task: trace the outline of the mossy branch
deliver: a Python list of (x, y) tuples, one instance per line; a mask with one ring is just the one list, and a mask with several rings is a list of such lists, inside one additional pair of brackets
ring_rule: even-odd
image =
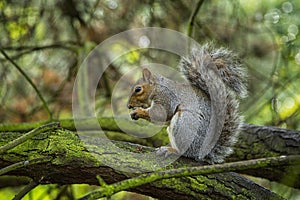
[[(32, 158), (38, 158), (42, 155), (46, 155), (54, 158), (50, 162), (22, 167), (9, 172), (9, 175), (26, 176), (36, 180), (43, 176), (42, 184), (55, 183), (65, 185), (65, 184), (84, 183), (103, 186), (112, 184), (125, 179), (132, 178), (137, 176), (136, 171), (145, 171), (144, 169), (153, 167), (153, 157), (150, 153), (155, 151), (152, 148), (130, 143), (114, 141), (112, 145), (119, 148), (114, 148), (104, 138), (92, 137), (91, 140), (81, 140), (78, 133), (62, 129), (57, 129), (51, 132), (47, 131), (47, 137), (32, 138), (12, 149), (0, 155), (0, 166), (4, 168), (12, 163), (23, 162)], [(156, 181), (146, 184), (128, 189), (128, 190), (144, 194), (150, 194), (154, 197), (166, 199), (202, 199), (213, 198), (211, 199), (250, 198), (254, 199), (263, 198), (281, 199), (275, 194), (266, 190), (236, 173), (218, 173), (216, 174), (170, 178)], [(270, 178), (270, 180), (281, 180), (284, 178), (293, 187), (299, 186), (297, 175), (299, 164), (292, 166), (266, 167), (259, 170), (252, 170), (264, 173), (267, 169), (267, 174), (275, 174), (277, 179)], [(165, 168), (163, 170), (177, 169), (189, 167), (199, 166), (199, 163), (183, 157)], [(10, 141), (20, 137), (23, 133), (12, 132), (0, 133), (0, 141), (2, 145), (6, 144)], [(132, 173), (114, 169), (106, 165), (109, 163), (114, 163), (122, 169), (133, 169)], [(287, 137), (294, 138), (295, 146), (290, 139), (288, 145), (294, 145), (291, 148), (284, 144), (285, 150), (293, 148), (297, 145), (297, 137)], [(132, 153), (142, 156), (143, 159), (131, 159), (128, 155)], [(256, 150), (253, 148), (245, 148), (243, 149), (248, 149), (247, 156)], [(295, 151), (283, 153), (280, 155), (288, 155)], [(292, 178), (286, 177), (288, 173), (294, 176)], [(96, 177), (98, 174), (102, 177), (97, 181)], [(262, 130), (261, 127), (255, 127), (256, 130)], [(271, 141), (269, 133), (267, 141)], [(266, 151), (263, 147), (259, 151)], [(244, 174), (247, 170), (243, 171), (238, 171)], [(121, 184), (119, 188), (125, 188)], [(250, 145), (253, 146), (253, 139)], [(295, 132), (295, 136), (300, 134)], [(120, 151), (121, 148), (126, 151)], [(285, 138), (289, 135), (285, 134)], [(241, 140), (239, 143), (243, 144)]]
[(8, 166), (1, 169), (0, 170), (0, 175), (2, 175), (14, 170), (31, 165), (37, 164), (40, 163), (44, 163), (49, 161), (53, 158), (49, 156), (45, 156), (47, 157), (37, 158), (30, 160), (23, 161), (16, 163), (13, 164)]
[(13, 148), (18, 145), (35, 136), (43, 132), (45, 132), (49, 130), (57, 128), (59, 126), (59, 122), (51, 122), (51, 123), (43, 125), (39, 127), (32, 130), (18, 138), (12, 141), (7, 144), (0, 147), (0, 154), (8, 150)]
[(95, 199), (103, 197), (109, 197), (114, 194), (121, 191), (130, 189), (144, 184), (153, 182), (159, 180), (165, 179), (182, 177), (200, 175), (218, 173), (228, 172), (233, 171), (238, 171), (250, 169), (258, 169), (264, 167), (272, 167), (288, 165), (296, 165), (300, 164), (300, 156), (294, 155), (290, 156), (285, 156), (256, 159), (251, 160), (228, 163), (212, 165), (183, 168), (163, 171), (151, 173), (143, 174), (137, 177), (118, 182), (113, 184), (107, 185), (98, 177), (98, 180), (100, 180), (101, 189), (94, 191), (83, 197), (79, 200)]

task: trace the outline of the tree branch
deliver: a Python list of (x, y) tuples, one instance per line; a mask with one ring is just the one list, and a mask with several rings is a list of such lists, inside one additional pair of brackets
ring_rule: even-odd
[(13, 199), (14, 200), (21, 200), (26, 194), (32, 190), (37, 186), (39, 185), (39, 181), (32, 180), (28, 185), (24, 188), (16, 195), (15, 196)]
[(264, 167), (274, 167), (286, 165), (300, 165), (300, 156), (283, 156), (279, 157), (275, 157), (258, 159), (228, 163), (212, 165), (183, 168), (156, 172), (147, 174), (143, 174), (137, 177), (125, 180), (109, 185), (108, 185), (100, 178), (98, 178), (101, 188), (98, 190), (94, 191), (87, 195), (81, 198), (81, 200), (88, 199), (96, 199), (104, 197), (109, 197), (116, 193), (124, 190), (128, 190), (138, 186), (153, 182), (158, 180), (174, 178), (190, 176), (209, 174), (227, 172), (233, 171), (237, 172), (249, 169), (258, 169)]
[(14, 170), (25, 167), (27, 166), (36, 164), (41, 163), (49, 162), (52, 158), (53, 157), (42, 157), (40, 158), (36, 158), (31, 160), (21, 161), (8, 166), (1, 169), (0, 170), (0, 175), (2, 175)]
[[(36, 180), (43, 176), (45, 176), (41, 183), (50, 183), (67, 184), (78, 183), (99, 184), (95, 175), (100, 175), (107, 184), (115, 183), (129, 178), (136, 177), (138, 171), (139, 172), (154, 165), (155, 157), (148, 154), (155, 151), (153, 148), (124, 142), (119, 142), (115, 141), (111, 143), (106, 139), (101, 137), (103, 133), (92, 131), (82, 132), (79, 139), (78, 134), (65, 130), (57, 129), (41, 133), (43, 137), (34, 137), (2, 154), (0, 154), (0, 167), (5, 167), (14, 163), (22, 161), (41, 157), (41, 155), (53, 157), (51, 161), (47, 163), (42, 163), (29, 166), (9, 172), (9, 175), (26, 176)], [(156, 197), (167, 199), (173, 199), (175, 198), (186, 199), (213, 198), (214, 199), (238, 197), (251, 198), (273, 197), (277, 200), (279, 197), (237, 174), (233, 173), (218, 173), (220, 174), (201, 175), (185, 177), (171, 178), (148, 183), (128, 190)], [(199, 166), (198, 162), (183, 157), (160, 170), (167, 170)], [(14, 139), (20, 137), (23, 133), (13, 132), (2, 132), (0, 135), (0, 145), (5, 144)], [(107, 166), (107, 163), (113, 163), (125, 169), (130, 169), (132, 172), (123, 172)], [(142, 155), (141, 159), (131, 159), (127, 156), (133, 153)], [(82, 136), (96, 135), (89, 140), (87, 140)], [(109, 119), (106, 128), (116, 128), (113, 123), (108, 126)], [(296, 187), (299, 183), (298, 178), (294, 183)], [(251, 152), (252, 148), (247, 146), (248, 152)], [(258, 131), (261, 128), (256, 127)], [(286, 170), (291, 171), (287, 167)], [(173, 184), (177, 182), (181, 184)]]
[(192, 31), (193, 31), (195, 19), (201, 7), (204, 2), (204, 0), (199, 0), (196, 5), (194, 10), (193, 11), (189, 20), (188, 27), (188, 34), (187, 32), (188, 37), (191, 37), (192, 35)]
[[(234, 147), (234, 153), (227, 158), (226, 162), (245, 160), (260, 158), (277, 156), (286, 155), (300, 155), (300, 132), (295, 130), (291, 130), (280, 128), (274, 127), (243, 124), (242, 131), (237, 142)], [(300, 173), (299, 166), (295, 166), (294, 168), (288, 167), (281, 166), (274, 168), (263, 168), (259, 170), (245, 170), (243, 173), (257, 177), (267, 178), (268, 180), (280, 182), (291, 187), (300, 188), (300, 184), (299, 173)]]
[(13, 148), (18, 145), (35, 136), (43, 132), (45, 132), (49, 130), (52, 130), (58, 127), (59, 126), (59, 122), (51, 122), (53, 123), (46, 124), (32, 130), (18, 138), (0, 147), (0, 154), (8, 150)]

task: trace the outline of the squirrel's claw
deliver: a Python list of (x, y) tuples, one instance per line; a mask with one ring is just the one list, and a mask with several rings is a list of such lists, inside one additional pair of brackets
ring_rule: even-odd
[(139, 108), (138, 108), (134, 109), (134, 110), (130, 112), (130, 115), (133, 120), (138, 120), (140, 118), (148, 120), (150, 120), (150, 118), (149, 113), (147, 109)]
[(136, 120), (140, 119), (139, 118), (137, 114), (138, 113), (133, 110), (134, 111), (130, 112), (131, 119)]
[(174, 154), (178, 154), (177, 150), (171, 147), (165, 146), (161, 146), (163, 147), (156, 148), (156, 154), (159, 156), (164, 156), (165, 158), (169, 157), (169, 156)]

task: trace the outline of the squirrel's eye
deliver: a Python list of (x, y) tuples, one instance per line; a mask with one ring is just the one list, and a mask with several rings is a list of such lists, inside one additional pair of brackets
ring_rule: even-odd
[(136, 88), (135, 86), (135, 93), (137, 93), (141, 91), (142, 89), (142, 87), (141, 86), (137, 86)]

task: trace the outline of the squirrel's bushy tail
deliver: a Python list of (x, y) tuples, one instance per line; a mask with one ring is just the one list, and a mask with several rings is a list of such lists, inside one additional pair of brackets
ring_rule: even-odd
[(245, 68), (243, 68), (238, 56), (228, 49), (223, 47), (215, 48), (213, 44), (204, 44), (206, 45), (196, 47), (192, 47), (189, 57), (182, 58), (180, 62), (180, 68), (186, 77), (190, 82), (203, 90), (207, 92), (206, 80), (203, 80), (203, 75), (199, 74), (199, 70), (198, 70), (200, 66), (204, 67), (212, 61), (215, 65), (217, 69), (217, 73), (223, 81), (227, 87), (231, 89), (236, 95), (242, 98), (246, 97), (247, 93), (246, 84), (246, 72)]
[(200, 148), (197, 160), (205, 160), (211, 163), (218, 163), (223, 162), (224, 157), (231, 153), (231, 147), (234, 143), (239, 131), (241, 122), (241, 118), (238, 113), (238, 103), (236, 96), (241, 97), (245, 97), (247, 93), (245, 79), (246, 81), (246, 73), (240, 62), (235, 54), (226, 48), (215, 48), (210, 44), (192, 48), (190, 55), (186, 58), (181, 58), (180, 67), (189, 82), (204, 91), (209, 96), (211, 103), (211, 113), (209, 125), (205, 138)]

